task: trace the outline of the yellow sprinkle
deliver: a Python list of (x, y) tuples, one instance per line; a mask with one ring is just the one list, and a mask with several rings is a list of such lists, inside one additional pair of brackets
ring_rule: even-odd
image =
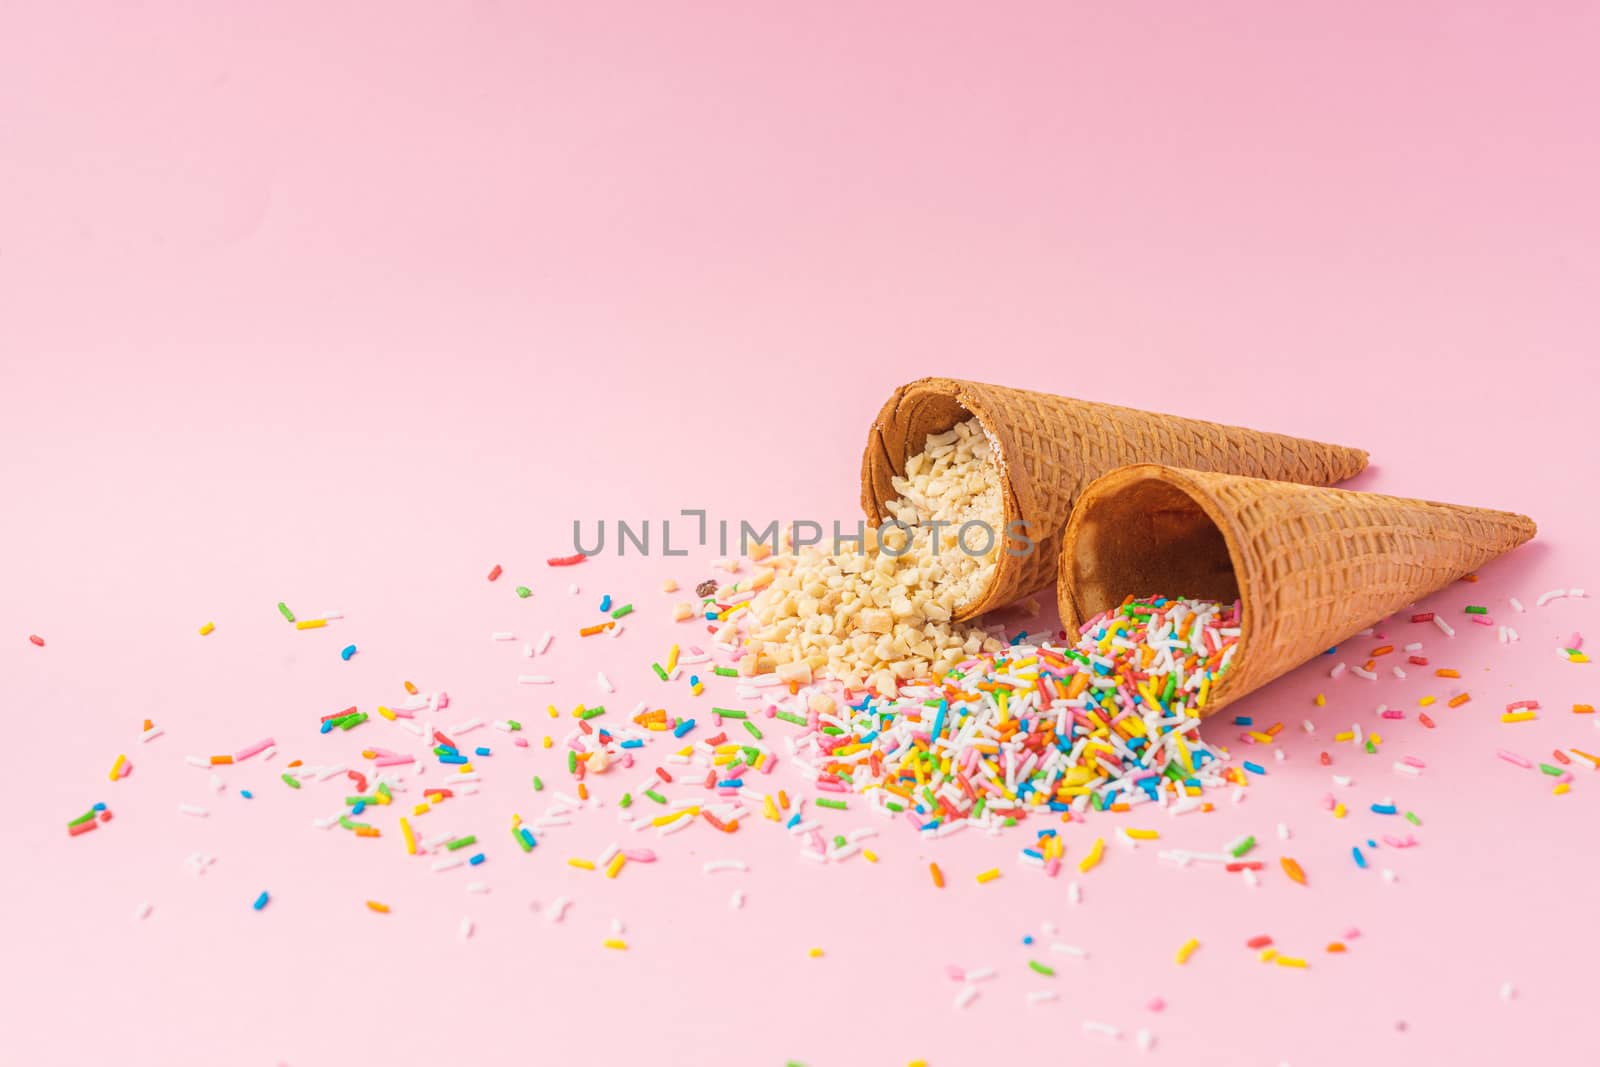
[(824, 954), (824, 950), (819, 947), (813, 947), (809, 950), (808, 954), (810, 958), (821, 958)]
[(669, 814), (658, 816), (652, 819), (652, 825), (658, 827), (662, 827), (675, 822), (684, 817), (692, 814), (691, 809), (684, 809)]
[(416, 843), (413, 831), (409, 823), (406, 818), (402, 816), (399, 821), (400, 827), (402, 831), (408, 854), (415, 855), (417, 850)]
[(200, 627), (198, 632), (202, 636), (208, 635), (214, 631), (214, 624), (208, 621)]
[(863, 850), (863, 858), (872, 863), (878, 862), (878, 858), (875, 852), (871, 850)]
[(1314, 701), (1315, 705), (1320, 707), (1326, 705), (1326, 697), (1320, 693), (1316, 695)]
[(1270, 962), (1278, 956), (1277, 950), (1271, 947), (1262, 950), (1257, 957), (1262, 962)]
[(1430, 706), (1436, 702), (1436, 698), (1430, 695), (1419, 698), (1419, 705), (1425, 707)]
[(472, 773), (474, 767), (469, 763), (458, 766), (458, 773), (463, 774)]
[(1000, 872), (998, 868), (992, 868), (977, 875), (976, 879), (978, 883), (983, 884), (990, 882), (1000, 877)]
[(1271, 744), (1275, 740), (1273, 736), (1259, 731), (1249, 731), (1247, 735), (1260, 744)]
[(326, 627), (326, 619), (303, 619), (296, 622), (296, 626), (297, 630), (305, 630)]
[[(1152, 829), (1138, 829), (1130, 828), (1125, 831), (1126, 835), (1130, 838), (1137, 840), (1152, 840), (1159, 839), (1159, 832)], [(1050, 838), (1049, 841), (1054, 841), (1056, 838)]]
[(671, 647), (665, 668), (666, 672), (670, 675), (676, 668), (679, 656), (679, 646), (674, 643)]
[(1303, 958), (1280, 956), (1275, 957), (1275, 961), (1278, 965), (1288, 967), (1305, 968), (1308, 966), (1306, 962)]
[(1382, 744), (1383, 740), (1381, 736), (1375, 732), (1368, 734), (1369, 739), (1375, 744)]
[(1199, 941), (1191, 937), (1178, 949), (1175, 958), (1176, 963), (1180, 965), (1186, 964), (1188, 960), (1193, 953), (1199, 946)]
[(1336, 818), (1344, 818), (1347, 812), (1347, 809), (1343, 802), (1338, 802), (1335, 807), (1333, 813)]
[(1553, 788), (1553, 795), (1561, 795), (1569, 792), (1569, 783), (1562, 783)]
[(126, 761), (125, 755), (119, 754), (116, 758), (112, 767), (109, 773), (109, 780), (116, 781), (120, 776), (121, 769)]
[(1080, 861), (1079, 868), (1081, 873), (1085, 873), (1097, 866), (1103, 856), (1105, 844), (1103, 838), (1097, 838), (1087, 855)]
[(430, 804), (426, 802), (423, 802), (416, 805), (413, 811), (413, 816), (419, 816), (426, 813), (431, 810)]
[(773, 821), (781, 821), (781, 817), (770, 795), (767, 795), (764, 799), (764, 816)]
[(1353, 740), (1354, 736), (1353, 732), (1349, 731), (1344, 731), (1339, 733), (1335, 734), (1334, 739), (1337, 742), (1348, 742)]
[(390, 721), (395, 721), (397, 717), (395, 713), (385, 706), (380, 705), (376, 708), (381, 716)]
[(390, 912), (390, 908), (387, 904), (371, 900), (367, 900), (366, 907), (371, 911), (382, 914), (386, 914)]
[(550, 704), (547, 709), (550, 718), (558, 718), (559, 714), (554, 704)]
[(552, 737), (548, 735), (544, 736), (542, 744), (544, 748), (548, 749), (552, 747), (553, 743)]
[(1569, 655), (1569, 662), (1576, 663), (1587, 663), (1591, 661), (1589, 657), (1586, 653), (1580, 652)]
[(592, 871), (596, 869), (595, 865), (592, 861), (581, 858), (569, 858), (567, 862), (570, 866), (581, 869)]
[(605, 873), (607, 878), (615, 879), (627, 860), (625, 856), (620, 850), (607, 866)]
[(1510, 712), (1502, 714), (1501, 719), (1502, 723), (1515, 723), (1531, 721), (1536, 719), (1536, 714), (1532, 711), (1520, 711), (1516, 712)]
[(627, 950), (627, 943), (621, 939), (611, 938), (601, 942), (604, 948), (615, 950)]

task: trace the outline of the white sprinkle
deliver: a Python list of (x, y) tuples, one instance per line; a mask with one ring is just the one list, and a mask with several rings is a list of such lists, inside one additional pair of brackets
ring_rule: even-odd
[(154, 907), (148, 902), (143, 902), (135, 909), (135, 917), (141, 920), (146, 919), (151, 913)]
[(1257, 875), (1254, 869), (1246, 867), (1242, 869), (1243, 879), (1249, 887), (1254, 888), (1258, 887), (1260, 883)]
[(198, 817), (207, 817), (209, 813), (208, 809), (199, 806), (187, 804), (179, 804), (178, 811), (183, 814)]
[(466, 885), (466, 892), (470, 894), (486, 894), (490, 892), (489, 886), (485, 883), (481, 882), (473, 882)]
[(1584, 598), (1587, 596), (1586, 591), (1582, 588), (1572, 588), (1567, 590), (1567, 596), (1573, 598)]
[(530, 642), (525, 642), (523, 646), (522, 655), (526, 658), (533, 658), (535, 654), (535, 650), (533, 644)]
[(541, 675), (518, 675), (517, 680), (519, 684), (530, 685), (546, 685), (553, 684), (554, 681), (552, 677)]
[(1391, 669), (1393, 676), (1398, 679), (1405, 679), (1407, 676), (1404, 670), (1398, 666), (1392, 666)]
[(745, 899), (743, 891), (735, 891), (730, 898), (729, 905), (730, 909), (735, 910), (741, 909)]
[(1395, 771), (1414, 776), (1421, 776), (1422, 769), (1403, 762), (1397, 761), (1392, 766)]
[(602, 690), (607, 693), (615, 693), (615, 688), (604, 672), (597, 673), (597, 683)]
[(547, 921), (551, 923), (559, 923), (563, 920), (565, 913), (571, 902), (567, 897), (557, 897), (550, 905), (546, 912)]
[(976, 986), (968, 984), (963, 986), (962, 990), (955, 996), (954, 1005), (957, 1009), (964, 1009), (979, 995), (979, 991)]
[(621, 851), (619, 846), (615, 841), (608, 845), (595, 864), (597, 868), (604, 869), (617, 854)]
[(1449, 637), (1453, 638), (1456, 635), (1454, 629), (1444, 620), (1442, 616), (1435, 614), (1433, 621), (1437, 627)]
[(568, 592), (572, 595), (578, 595), (581, 591), (579, 586), (575, 583), (569, 585)]
[(1315, 725), (1311, 720), (1307, 719), (1302, 722), (1303, 731), (1309, 734), (1315, 732)]
[(1088, 958), (1088, 954), (1086, 950), (1081, 947), (1061, 942), (1052, 942), (1050, 946), (1051, 951), (1084, 959)]
[(1383, 879), (1390, 884), (1395, 883), (1398, 879), (1396, 872), (1391, 869), (1383, 868), (1381, 872)]
[(1285, 750), (1281, 748), (1274, 748), (1274, 760), (1281, 763), (1287, 759), (1287, 754)]
[(1048, 990), (1039, 990), (1035, 991), (1031, 991), (1026, 994), (1027, 1001), (1031, 1004), (1047, 1002), (1056, 1000), (1058, 995), (1056, 991)]
[(262, 754), (263, 761), (271, 760), (276, 755), (277, 751), (275, 746), (269, 746)]
[(1421, 651), (1424, 646), (1421, 642), (1413, 642), (1403, 646), (1403, 650), (1409, 653)]
[(1341, 661), (1329, 671), (1329, 677), (1337, 679), (1344, 673), (1347, 668), (1347, 664)]
[(1086, 1020), (1082, 1025), (1085, 1033), (1098, 1033), (1114, 1039), (1120, 1038), (1120, 1031), (1115, 1027), (1107, 1023)]
[(1153, 1034), (1149, 1029), (1141, 1028), (1136, 1033), (1136, 1043), (1140, 1050), (1146, 1052), (1150, 1051), (1154, 1044), (1155, 1039)]
[(465, 720), (465, 721), (450, 728), (450, 734), (463, 734), (479, 728), (483, 726), (482, 720), (475, 718)]
[(343, 616), (341, 611), (332, 611), (323, 613), (320, 617), (326, 620), (342, 620)]
[(1508, 626), (1504, 628), (1506, 632), (1508, 641), (1510, 643), (1518, 642), (1520, 639), (1518, 632), (1515, 628)]
[(609, 632), (609, 636), (614, 639), (620, 636), (625, 631), (625, 625), (619, 622), (616, 622)]
[(1279, 822), (1276, 828), (1277, 835), (1280, 840), (1289, 840), (1291, 837), (1291, 831), (1287, 823)]
[(492, 640), (497, 641), (514, 641), (516, 638), (514, 633), (510, 632), (497, 631), (492, 633)]
[[(1067, 888), (1069, 902), (1075, 905), (1082, 903), (1082, 891), (1079, 883), (1075, 881), (1069, 883)], [(1597, 721), (1597, 726), (1600, 726), (1600, 721)]]
[(993, 968), (985, 967), (967, 971), (964, 976), (967, 981), (972, 982), (983, 981), (994, 977), (996, 972)]
[(1509, 597), (1509, 603), (1514, 610), (1519, 613), (1524, 613), (1525, 609), (1523, 605), (1517, 597)]
[(474, 931), (474, 925), (471, 919), (464, 917), (461, 921), (459, 927), (459, 936), (464, 940), (470, 939)]
[(1541, 608), (1553, 600), (1564, 598), (1568, 595), (1565, 589), (1556, 589), (1545, 592), (1538, 597), (1535, 605)]
[(209, 785), (215, 791), (219, 792), (226, 788), (225, 783), (221, 777), (215, 773), (211, 773), (209, 780)]
[(1337, 785), (1344, 787), (1351, 787), (1353, 783), (1352, 777), (1344, 775), (1332, 775), (1332, 781)]
[(192, 766), (204, 768), (208, 769), (212, 766), (208, 758), (190, 755), (185, 757), (185, 762)]
[(620, 936), (624, 935), (626, 931), (623, 922), (618, 917), (613, 917), (610, 924), (610, 928), (613, 935)]
[(1356, 676), (1371, 681), (1375, 681), (1378, 677), (1376, 673), (1361, 667), (1351, 667), (1350, 672)]
[(1512, 983), (1506, 982), (1500, 988), (1500, 996), (1503, 1001), (1509, 1002), (1517, 997), (1517, 991)]
[(150, 729), (142, 732), (140, 737), (141, 743), (148, 742), (162, 735), (164, 732), (163, 728), (159, 726), (152, 726)]
[(431, 870), (435, 872), (441, 872), (461, 867), (466, 862), (463, 858), (457, 857), (449, 857), (435, 861), (431, 866)]
[(334, 815), (325, 818), (317, 819), (313, 819), (312, 824), (315, 828), (327, 830), (338, 822), (341, 815)]

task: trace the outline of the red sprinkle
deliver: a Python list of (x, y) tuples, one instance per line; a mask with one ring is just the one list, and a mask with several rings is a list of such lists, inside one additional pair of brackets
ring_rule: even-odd
[(1408, 662), (1415, 665), (1423, 666), (1428, 665), (1429, 661), (1427, 657), (1423, 656), (1412, 655), (1408, 658)]
[(352, 706), (341, 711), (321, 717), (320, 721), (325, 722), (346, 717), (357, 712), (358, 706)]
[(1554, 750), (1553, 755), (1556, 760), (1562, 764), (1570, 764), (1572, 760), (1559, 750)]
[(1427, 612), (1425, 613), (1415, 614), (1410, 617), (1410, 622), (1415, 623), (1423, 623), (1432, 621), (1435, 616), (1433, 612)]
[(1327, 766), (1331, 765), (1332, 761), (1330, 756), (1326, 751), (1320, 752), (1320, 761), (1322, 765)]
[(573, 555), (565, 557), (548, 558), (546, 563), (550, 566), (560, 567), (569, 566), (580, 564), (585, 561), (588, 557), (582, 553), (578, 553)]
[(1253, 949), (1261, 949), (1271, 945), (1274, 940), (1269, 936), (1262, 935), (1251, 939), (1247, 941), (1247, 947)]
[(77, 836), (95, 829), (100, 825), (96, 820), (92, 820), (69, 827), (69, 836)]
[(500, 565), (496, 564), (488, 575), (488, 581), (493, 582), (503, 573)]
[(1520, 700), (1506, 705), (1506, 711), (1511, 712), (1522, 709), (1533, 710), (1538, 710), (1541, 706), (1537, 700)]
[(367, 780), (365, 776), (359, 772), (354, 770), (347, 770), (347, 776), (355, 782), (358, 793), (365, 793), (367, 786)]
[(663, 768), (659, 766), (654, 768), (655, 773), (666, 783), (672, 783), (675, 779)]
[(29, 640), (35, 645), (39, 647), (44, 647), (45, 643), (43, 638), (35, 634), (29, 636)]
[(1237, 872), (1245, 870), (1249, 870), (1254, 871), (1263, 869), (1263, 864), (1258, 861), (1241, 861), (1237, 862), (1228, 863), (1225, 868), (1229, 872)]
[(702, 817), (713, 826), (719, 830), (727, 831), (726, 825), (715, 816), (708, 811), (701, 810)]
[(433, 734), (434, 739), (441, 745), (446, 746), (459, 751), (458, 746), (450, 739), (440, 731), (436, 729)]
[(1425, 727), (1431, 729), (1435, 727), (1434, 721), (1424, 712), (1418, 715), (1419, 722)]

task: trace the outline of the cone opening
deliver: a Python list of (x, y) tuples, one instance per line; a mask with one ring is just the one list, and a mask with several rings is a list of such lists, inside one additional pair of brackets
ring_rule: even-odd
[(1120, 486), (1085, 495), (1069, 529), (1062, 577), (1078, 623), (1120, 604), (1128, 596), (1168, 595), (1232, 602), (1241, 592), (1226, 538), (1206, 509), (1181, 487), (1155, 477), (1136, 476)]

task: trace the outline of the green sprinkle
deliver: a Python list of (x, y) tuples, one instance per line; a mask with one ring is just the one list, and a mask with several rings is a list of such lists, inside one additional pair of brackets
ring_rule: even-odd
[(979, 799), (973, 810), (973, 818), (980, 818), (982, 815), (987, 803), (987, 797)]
[(838, 810), (847, 810), (848, 806), (846, 801), (835, 800), (830, 798), (819, 797), (814, 800), (815, 806)]
[(567, 753), (567, 768), (570, 773), (575, 773), (577, 764), (576, 752), (570, 749)]
[(712, 709), (713, 713), (721, 715), (722, 717), (743, 720), (748, 718), (747, 714), (744, 710), (713, 707)]
[(841, 728), (833, 726), (823, 727), (822, 732), (830, 736), (842, 736), (846, 731)]
[(532, 591), (528, 587), (518, 585), (514, 590), (517, 596), (525, 599), (532, 595)]
[(791, 712), (785, 711), (777, 711), (776, 717), (796, 725), (805, 726), (808, 724), (806, 718)]
[(1366, 752), (1370, 754), (1376, 754), (1378, 750), (1375, 743), (1369, 738), (1366, 742), (1364, 747)]
[(631, 807), (633, 800), (631, 793), (624, 793), (619, 801), (619, 806), (624, 809)]
[(1482, 615), (1486, 615), (1488, 611), (1487, 607), (1476, 605), (1469, 605), (1464, 608), (1466, 614)]
[(666, 805), (668, 802), (666, 798), (652, 788), (644, 792), (644, 795), (659, 804)]
[(445, 847), (450, 851), (455, 851), (467, 847), (476, 843), (477, 839), (475, 835), (467, 835), (467, 836), (447, 842)]
[(1414, 825), (1421, 826), (1421, 821), (1412, 811), (1406, 811), (1403, 816)]
[(1029, 966), (1034, 972), (1047, 977), (1054, 977), (1056, 973), (1054, 969), (1046, 965), (1035, 960), (1029, 960)]
[(846, 846), (848, 842), (846, 838), (842, 835), (836, 835), (833, 842), (835, 848), (842, 848)]
[(738, 677), (738, 671), (734, 668), (718, 666), (714, 668), (714, 673), (719, 676), (728, 677)]
[(513, 732), (520, 731), (522, 728), (522, 724), (516, 720), (507, 720), (507, 724)]
[(606, 709), (602, 706), (596, 706), (591, 708), (587, 708), (578, 718), (585, 721), (605, 714)]
[(1257, 844), (1255, 837), (1253, 835), (1248, 837), (1238, 845), (1231, 851), (1231, 855), (1236, 859), (1241, 857), (1251, 851)]
[(651, 666), (653, 670), (661, 681), (668, 681), (668, 674), (661, 664), (656, 662), (652, 662)]
[(539, 776), (535, 775), (532, 780), (533, 788), (537, 791), (541, 791), (544, 787), (542, 780)]
[(764, 736), (761, 730), (753, 723), (746, 720), (742, 724), (747, 731), (757, 740), (761, 740)]
[(1008, 816), (1003, 821), (1003, 826), (1009, 828), (1017, 825), (1017, 820), (1013, 817)]
[(1102, 796), (1098, 793), (1093, 793), (1090, 798), (1091, 806), (1096, 812), (1104, 810), (1104, 801)]
[(357, 712), (338, 721), (337, 725), (342, 730), (348, 730), (368, 720), (369, 716), (367, 712)]
[(897, 802), (891, 801), (885, 803), (886, 809), (896, 813), (902, 813), (905, 809), (903, 805)]
[(74, 827), (92, 820), (97, 816), (95, 810), (91, 808), (88, 812), (70, 821), (67, 825), (70, 827)]
[(380, 782), (377, 788), (376, 792), (386, 798), (392, 799), (392, 794), (388, 784), (384, 782)]
[(295, 777), (288, 773), (283, 773), (280, 777), (285, 783), (292, 788), (297, 789), (301, 788), (301, 783)]
[(512, 827), (510, 831), (514, 839), (519, 845), (525, 853), (531, 852), (532, 847), (520, 832), (520, 827)]
[(630, 603), (622, 606), (614, 610), (611, 614), (611, 618), (616, 619), (620, 619), (632, 613), (634, 606)]
[(295, 616), (284, 602), (279, 602), (277, 606), (278, 610), (288, 622), (292, 624), (296, 621)]
[(344, 803), (348, 806), (352, 806), (358, 804), (376, 804), (377, 802), (374, 798), (360, 795), (346, 797)]
[(348, 830), (354, 830), (359, 824), (356, 823), (347, 816), (341, 815), (337, 823), (342, 827)]
[(1539, 763), (1539, 769), (1547, 775), (1556, 776), (1562, 775), (1563, 771), (1559, 768), (1546, 763)]

